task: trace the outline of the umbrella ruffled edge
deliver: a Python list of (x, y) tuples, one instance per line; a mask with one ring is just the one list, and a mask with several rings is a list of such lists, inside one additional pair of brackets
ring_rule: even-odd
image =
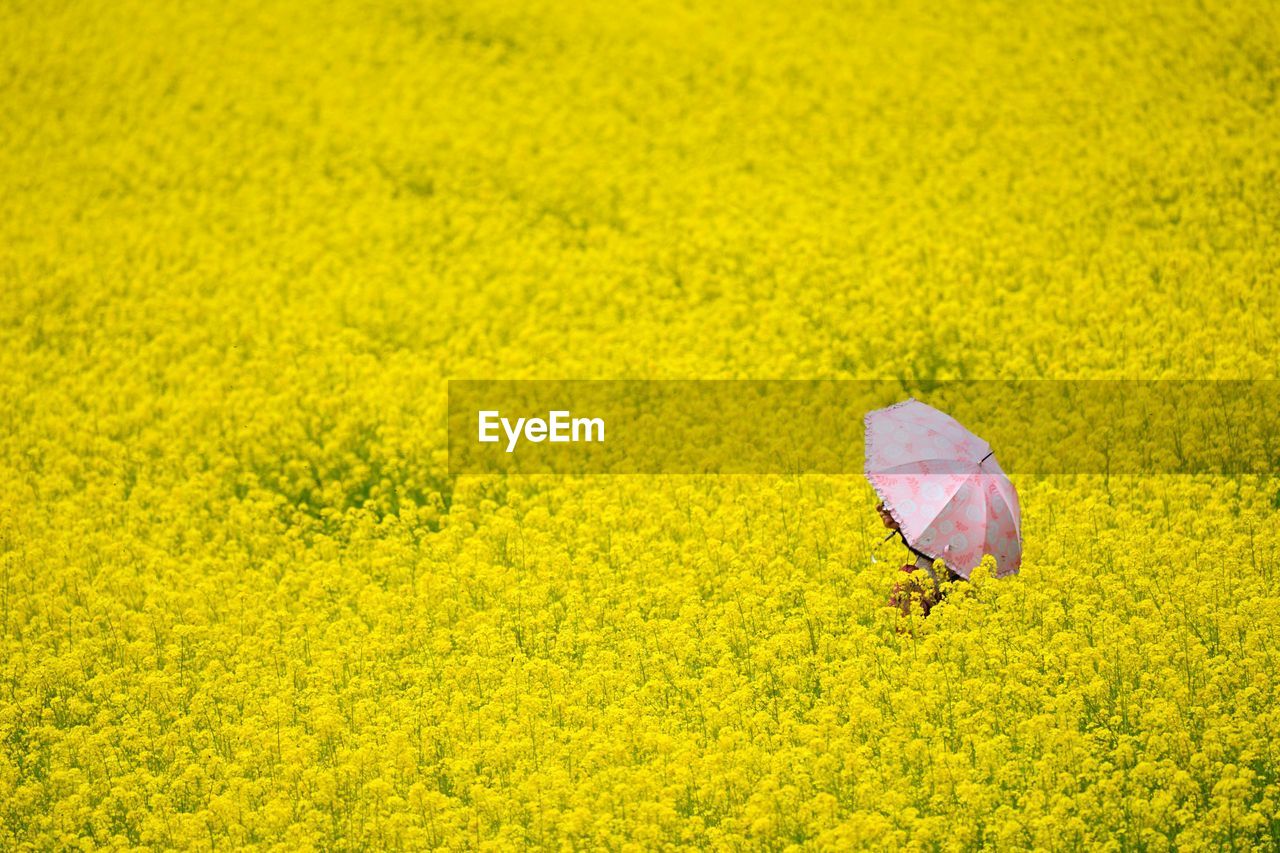
[(972, 570), (964, 571), (944, 557), (938, 556), (921, 547), (908, 542), (905, 533), (902, 529), (902, 520), (870, 475), (867, 475), (869, 481), (878, 497), (885, 506), (891, 516), (899, 526), (898, 533), (908, 548), (923, 555), (931, 560), (940, 560), (949, 569), (967, 580), (969, 575)]
[(864, 475), (898, 526), (898, 533), (909, 549), (920, 553), (931, 560), (941, 560), (947, 568), (967, 579), (968, 573), (962, 571), (943, 557), (938, 556), (909, 542), (903, 528), (903, 520), (881, 490), (875, 478), (884, 475), (871, 472), (871, 461), (874, 451), (871, 428), (871, 419), (873, 415), (888, 412), (920, 401), (913, 397), (878, 409), (872, 410), (864, 414), (865, 442)]

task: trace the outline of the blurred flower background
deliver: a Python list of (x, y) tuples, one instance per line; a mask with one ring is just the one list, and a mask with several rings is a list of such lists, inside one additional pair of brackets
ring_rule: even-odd
[(980, 571), (922, 621), (885, 607), (902, 549), (887, 543), (862, 477), (447, 477), (446, 378), (1277, 378), (1280, 305), (1280, 17), (1273, 3), (803, 3), (335, 2), (113, 2), (8, 3), (0, 15), (0, 846), (8, 848), (572, 848), (1273, 849), (1279, 844), (1280, 484), (1274, 476), (1062, 476), (1020, 479), (1026, 544), (1022, 574), (997, 582)]

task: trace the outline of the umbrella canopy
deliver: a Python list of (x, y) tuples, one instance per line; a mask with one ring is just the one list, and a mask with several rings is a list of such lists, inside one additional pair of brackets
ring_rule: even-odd
[(933, 559), (942, 559), (948, 567), (966, 579), (987, 553), (997, 560), (997, 576), (1017, 573), (1021, 563), (1020, 506), (1016, 490), (997, 462), (988, 443), (967, 430), (951, 416), (912, 398), (866, 415), (866, 476), (901, 530), (907, 545)]

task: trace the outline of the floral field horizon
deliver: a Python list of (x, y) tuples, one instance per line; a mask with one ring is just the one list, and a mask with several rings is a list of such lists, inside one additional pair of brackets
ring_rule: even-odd
[[(1280, 18), (1273, 3), (738, 3), (380, 0), (137, 3), (70, 0), (0, 9), (0, 483), (0, 849), (879, 850), (1272, 850), (1280, 848), (1280, 478), (1264, 464), (1177, 473), (1169, 463), (1111, 465), (1102, 437), (1066, 417), (1054, 451), (1087, 465), (1013, 474), (1024, 512), (1022, 572), (1002, 579), (981, 568), (924, 616), (887, 605), (906, 551), (884, 538), (872, 490), (859, 474), (449, 474), (449, 379), (792, 380), (1280, 380)], [(1210, 397), (1170, 422), (1210, 421), (1228, 448), (1275, 460), (1274, 411), (1237, 411)], [(1046, 410), (1002, 406), (986, 414), (1011, 447)]]

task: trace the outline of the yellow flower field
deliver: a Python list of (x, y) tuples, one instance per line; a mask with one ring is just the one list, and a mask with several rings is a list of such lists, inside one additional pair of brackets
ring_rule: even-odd
[(884, 535), (862, 476), (448, 476), (445, 416), (447, 378), (1280, 378), (1280, 10), (1274, 2), (846, 3), (370, 0), (146, 3), (62, 0), (0, 10), (0, 849), (501, 849), (1268, 850), (1280, 848), (1280, 478), (1271, 475), (1019, 476), (1026, 547), (1021, 575), (962, 584), (927, 618), (900, 619), (885, 600), (904, 552)]

